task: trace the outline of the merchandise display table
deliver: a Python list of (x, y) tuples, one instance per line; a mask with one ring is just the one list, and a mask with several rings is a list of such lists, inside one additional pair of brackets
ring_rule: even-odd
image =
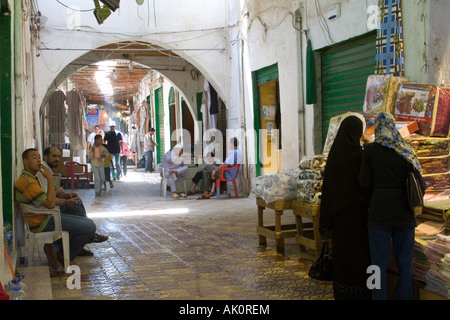
[[(297, 235), (296, 226), (295, 224), (283, 225), (281, 223), (281, 218), (284, 210), (291, 210), (292, 206), (293, 200), (278, 200), (274, 202), (270, 203), (266, 203), (262, 198), (257, 198), (256, 203), (258, 207), (258, 221), (257, 232), (259, 236), (259, 245), (266, 245), (266, 238), (272, 239), (276, 241), (276, 251), (279, 253), (284, 253), (284, 238), (293, 238)], [(264, 226), (263, 216), (264, 210), (267, 208), (274, 210), (275, 216), (275, 226)]]
[[(292, 207), (293, 205), (293, 212), (295, 216), (296, 220), (296, 226), (297, 230), (296, 239), (297, 243), (300, 245), (300, 249), (301, 253), (312, 259), (319, 257), (321, 252), (323, 242), (319, 230), (319, 223), (320, 205), (309, 204), (304, 202), (294, 201)], [(308, 254), (305, 247), (312, 248), (315, 252), (315, 256)], [(312, 220), (312, 222), (304, 223), (302, 218), (307, 218)]]

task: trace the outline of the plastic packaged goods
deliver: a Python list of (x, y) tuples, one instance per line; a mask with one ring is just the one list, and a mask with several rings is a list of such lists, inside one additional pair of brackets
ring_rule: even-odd
[(297, 200), (299, 201), (308, 203), (313, 204), (320, 204), (321, 200), (321, 197), (322, 193), (320, 192), (315, 192), (298, 190), (297, 193)]
[(450, 156), (439, 156), (437, 157), (419, 158), (419, 161), (421, 165), (423, 172), (423, 174), (430, 174), (445, 173), (449, 171), (450, 170), (449, 166), (449, 162)]
[(447, 173), (437, 174), (429, 174), (423, 175), (423, 179), (425, 182), (427, 186), (427, 191), (442, 191), (450, 189), (450, 172), (445, 172)]
[(281, 173), (264, 175), (256, 178), (256, 185), (252, 192), (256, 197), (262, 198), (265, 202), (270, 203), (274, 202), (278, 200), (293, 200), (296, 198), (297, 184), (296, 186), (297, 180), (296, 179), (298, 175), (298, 170), (294, 170), (287, 173)]
[(432, 94), (436, 101), (434, 109), (433, 119), (432, 126), (432, 136), (437, 137), (448, 137), (450, 132), (450, 88), (445, 88), (440, 87), (432, 91)]
[(363, 108), (363, 112), (371, 113), (375, 115), (379, 113), (384, 111), (392, 113), (394, 112), (397, 96), (398, 91), (400, 84), (409, 81), (408, 78), (392, 76), (393, 75), (370, 75), (368, 79), (366, 87), (366, 91), (365, 100)]
[(419, 128), (419, 133), (426, 136), (431, 136), (432, 134), (433, 118), (436, 101), (436, 94), (437, 87), (434, 85), (428, 84), (404, 83), (400, 85), (400, 86), (397, 96), (397, 100), (394, 115), (396, 120), (401, 121), (417, 121)]
[(319, 156), (309, 156), (302, 157), (299, 164), (299, 168), (302, 169), (322, 170), (323, 171), (325, 169), (327, 157), (319, 155)]
[(418, 157), (425, 157), (446, 156), (450, 155), (450, 138), (428, 137), (418, 134), (414, 134), (406, 138), (407, 142), (412, 146), (416, 153)]

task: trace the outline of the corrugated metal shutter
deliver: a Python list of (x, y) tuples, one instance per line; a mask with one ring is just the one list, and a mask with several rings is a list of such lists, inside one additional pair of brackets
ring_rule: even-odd
[(157, 153), (156, 158), (158, 163), (162, 163), (164, 156), (165, 151), (164, 148), (165, 144), (164, 133), (164, 116), (163, 93), (163, 89), (162, 87), (155, 90), (155, 118), (156, 126), (155, 130), (156, 142), (159, 144), (156, 149)]
[(376, 33), (371, 33), (370, 35), (325, 49), (322, 53), (321, 69), (322, 79), (322, 106), (323, 110), (322, 117), (323, 139), (326, 139), (330, 119), (340, 114), (350, 111), (362, 111), (365, 97), (365, 92), (368, 76), (374, 73), (376, 49)]

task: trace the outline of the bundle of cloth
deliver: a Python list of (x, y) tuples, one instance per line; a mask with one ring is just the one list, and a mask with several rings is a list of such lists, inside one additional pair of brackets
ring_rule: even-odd
[(414, 149), (418, 157), (449, 156), (450, 152), (449, 146), (450, 140), (449, 138), (431, 138), (427, 137), (417, 134), (413, 134), (406, 138), (406, 139)]
[(436, 240), (428, 242), (425, 248), (425, 253), (430, 264), (430, 267), (426, 275), (426, 284), (425, 289), (450, 299), (450, 278), (448, 273), (450, 248), (450, 237), (439, 234)]
[(450, 188), (450, 172), (445, 172), (447, 173), (433, 174), (427, 174), (423, 175), (423, 179), (425, 182), (427, 186), (427, 191), (440, 191), (449, 190)]
[(450, 142), (450, 138), (427, 137), (417, 134), (413, 134), (406, 139), (414, 149), (417, 155), (423, 171), (423, 178), (427, 185), (427, 193), (433, 193), (450, 189), (450, 150), (449, 146)]
[(297, 185), (297, 201), (303, 202), (311, 204), (320, 204), (322, 192), (323, 172), (325, 168), (327, 157), (320, 155), (309, 157), (303, 157), (300, 162), (299, 167), (300, 171), (298, 176)]
[(280, 200), (294, 200), (296, 197), (298, 170), (293, 170), (287, 173), (280, 173), (264, 175), (256, 178), (255, 183), (256, 184), (252, 192), (256, 197), (261, 198), (267, 203), (271, 203)]
[(425, 248), (429, 240), (424, 239), (420, 237), (416, 237), (415, 240), (414, 250), (413, 257), (413, 278), (424, 283), (426, 282), (426, 277), (427, 273), (430, 268), (430, 264), (425, 253)]

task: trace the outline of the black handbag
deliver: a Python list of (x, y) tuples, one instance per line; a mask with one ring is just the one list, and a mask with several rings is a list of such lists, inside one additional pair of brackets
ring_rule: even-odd
[(327, 235), (325, 235), (325, 238), (320, 256), (315, 260), (309, 270), (308, 275), (312, 279), (324, 281), (332, 281), (332, 262)]
[(422, 214), (424, 203), (423, 199), (424, 195), (421, 187), (414, 174), (414, 171), (411, 165), (406, 182), (407, 192), (407, 198), (412, 214), (416, 216)]

